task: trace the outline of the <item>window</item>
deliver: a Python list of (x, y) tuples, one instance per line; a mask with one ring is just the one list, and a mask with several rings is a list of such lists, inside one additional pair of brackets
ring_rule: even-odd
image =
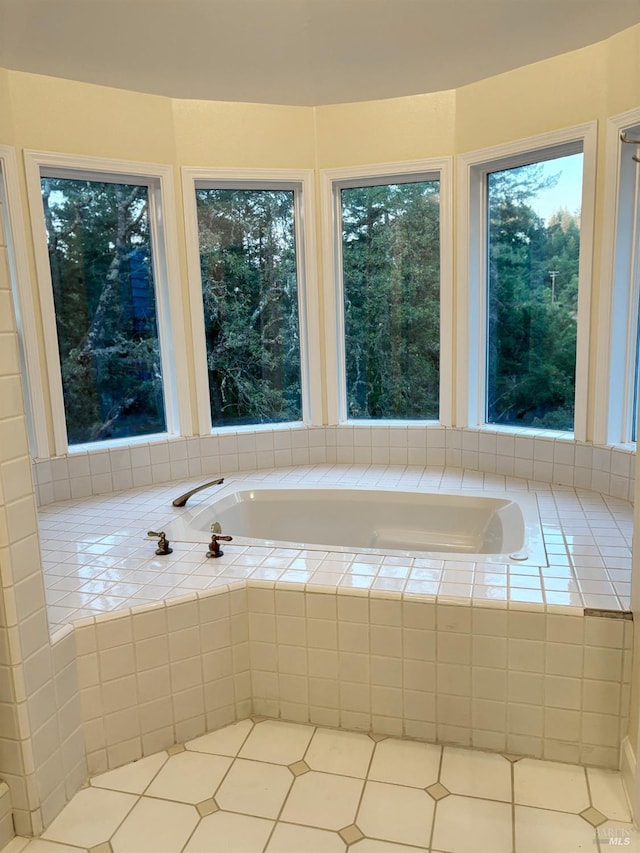
[(603, 228), (603, 259), (601, 281), (601, 299), (598, 315), (600, 321), (599, 338), (601, 345), (596, 366), (596, 386), (599, 404), (595, 412), (594, 440), (604, 444), (637, 442), (640, 369), (640, 167), (633, 158), (638, 155), (638, 145), (621, 142), (621, 131), (631, 140), (640, 139), (640, 110), (636, 109), (609, 119), (607, 125), (607, 154)]
[(17, 328), (22, 377), (24, 387), (30, 450), (33, 457), (43, 457), (47, 452), (46, 426), (42, 403), (42, 389), (38, 348), (38, 340), (33, 302), (34, 298), (23, 224), (22, 206), (15, 152), (12, 147), (0, 145), (0, 227), (3, 231), (7, 250), (8, 269)]
[(294, 189), (243, 189), (196, 187), (196, 200), (209, 393), (212, 426), (229, 426), (298, 421), (302, 419), (302, 400)]
[(487, 173), (487, 325), (486, 422), (492, 424), (573, 431), (574, 422), (575, 373), (582, 182), (582, 153), (555, 158)]
[(162, 368), (159, 345), (149, 213), (148, 186), (45, 176), (40, 179), (46, 228), (68, 439), (70, 445), (166, 432)]
[(347, 413), (349, 419), (437, 419), (439, 412), (439, 333), (440, 321), (439, 298), (440, 270), (439, 212), (439, 180), (341, 188), (342, 265)]
[(171, 168), (25, 151), (25, 157), (39, 283), (56, 454), (88, 445), (124, 444), (176, 432), (188, 406), (185, 355), (177, 343), (183, 330), (179, 288), (168, 288), (169, 275), (177, 281)]
[(369, 421), (442, 421), (444, 398), (445, 422), (449, 417), (450, 334), (446, 334), (443, 359), (441, 329), (451, 327), (448, 161), (408, 164), (400, 172), (383, 165), (367, 170), (328, 170), (323, 174), (326, 230), (326, 270), (335, 273), (335, 338), (336, 366), (329, 356), (327, 373), (337, 377), (335, 400), (329, 395), (330, 409), (335, 407), (335, 420), (362, 423)]
[(310, 170), (282, 170), (202, 169), (186, 167), (182, 169), (188, 265), (199, 426), (201, 435), (215, 430), (322, 423), (322, 403), (318, 296), (313, 217), (314, 173)]
[(460, 156), (458, 209), (469, 213), (461, 218), (458, 264), (459, 286), (458, 378), (457, 425), (485, 425), (502, 428), (565, 432), (586, 441), (589, 327), (596, 128), (592, 123)]

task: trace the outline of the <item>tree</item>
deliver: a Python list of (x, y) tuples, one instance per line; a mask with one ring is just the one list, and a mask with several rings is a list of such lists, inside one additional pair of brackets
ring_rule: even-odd
[(421, 182), (342, 189), (342, 244), (347, 394), (348, 415), (353, 418), (437, 418), (439, 394), (439, 181)]
[(300, 352), (293, 191), (279, 190), (198, 189), (196, 195), (212, 425), (292, 421), (301, 419)]
[(557, 211), (547, 225), (535, 212), (530, 203), (540, 191), (549, 187), (551, 178), (543, 181), (539, 166), (533, 165), (491, 174), (489, 178), (489, 266), (487, 392), (487, 419), (491, 423), (569, 430), (573, 429), (579, 249), (579, 219), (564, 210)]
[(41, 184), (55, 307), (68, 439), (70, 444), (165, 431), (165, 422), (161, 365), (157, 329), (148, 214), (147, 188), (143, 186), (43, 177)]

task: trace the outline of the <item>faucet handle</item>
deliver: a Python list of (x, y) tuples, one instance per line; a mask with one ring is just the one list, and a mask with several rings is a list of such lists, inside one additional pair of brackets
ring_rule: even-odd
[(164, 531), (159, 532), (149, 531), (148, 530), (147, 535), (151, 537), (158, 537), (159, 541), (158, 543), (158, 547), (155, 552), (156, 555), (167, 555), (173, 552), (173, 549), (169, 547), (169, 542)]
[(233, 541), (233, 536), (222, 535), (212, 532), (211, 541), (206, 556), (210, 558), (217, 558), (223, 556), (224, 552), (220, 548), (219, 541)]

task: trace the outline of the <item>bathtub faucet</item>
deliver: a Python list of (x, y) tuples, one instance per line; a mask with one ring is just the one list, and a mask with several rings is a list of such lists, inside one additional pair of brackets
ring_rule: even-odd
[(220, 478), (200, 485), (187, 492), (173, 500), (172, 505), (178, 507), (183, 507), (191, 496), (200, 491), (214, 485), (218, 485), (224, 483), (224, 478)]

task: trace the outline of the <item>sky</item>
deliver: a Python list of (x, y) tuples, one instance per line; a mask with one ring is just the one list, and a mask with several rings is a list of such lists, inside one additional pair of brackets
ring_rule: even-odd
[(556, 186), (540, 192), (536, 198), (528, 202), (538, 214), (547, 221), (552, 214), (561, 207), (567, 209), (572, 213), (579, 213), (581, 205), (582, 183), (582, 154), (573, 154), (541, 163), (544, 176), (560, 175)]

